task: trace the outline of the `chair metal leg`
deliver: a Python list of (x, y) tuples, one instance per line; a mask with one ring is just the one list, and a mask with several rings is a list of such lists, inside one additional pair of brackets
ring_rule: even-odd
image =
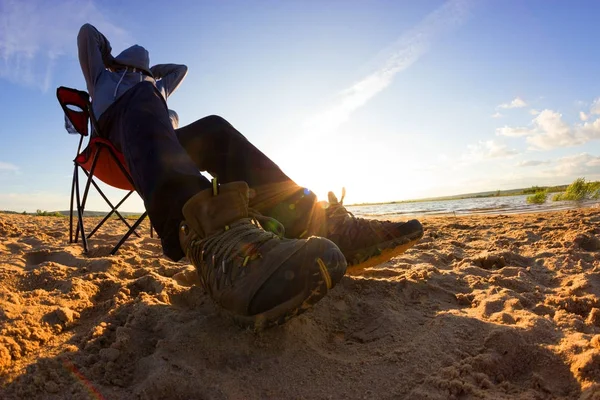
[(89, 191), (90, 185), (93, 181), (92, 177), (93, 177), (94, 173), (97, 163), (99, 155), (99, 151), (97, 151), (94, 155), (93, 161), (89, 173), (82, 168), (85, 172), (86, 175), (88, 179), (87, 179), (82, 202), (82, 207), (85, 208), (85, 203), (86, 205), (87, 198)]
[(76, 199), (76, 203), (78, 215), (77, 227), (75, 231), (74, 239), (73, 243), (78, 243), (78, 240), (80, 231), (80, 227), (79, 222), (80, 224), (79, 211), (80, 207), (79, 190), (79, 173), (77, 167), (75, 170), (75, 183)]
[[(129, 197), (134, 191), (130, 191), (116, 206), (113, 206), (112, 202), (108, 199), (101, 189), (97, 184), (92, 177), (91, 183), (97, 191), (105, 201), (111, 208), (111, 210), (104, 218), (91, 232), (88, 236), (88, 239), (96, 232), (114, 212), (124, 224), (130, 229), (131, 225), (127, 221), (119, 212), (118, 209)], [(84, 172), (89, 179), (90, 177), (90, 173), (84, 170)], [(138, 233), (134, 231), (134, 234), (139, 238), (141, 237)]]
[(113, 249), (111, 252), (111, 255), (117, 254), (116, 253), (121, 246), (129, 237), (141, 223), (147, 215), (147, 212), (144, 212), (142, 215), (134, 224)]
[(73, 230), (73, 216), (74, 210), (73, 208), (74, 198), (75, 192), (74, 194), (75, 189), (77, 173), (77, 169), (78, 167), (76, 163), (74, 163), (74, 170), (72, 184), (71, 189), (70, 204), (69, 227), (69, 243), (74, 243)]
[[(134, 191), (131, 191), (126, 195), (124, 197), (117, 205), (113, 207), (112, 204), (100, 190), (101, 189), (97, 188), (102, 196), (112, 209), (107, 216), (107, 218), (114, 213), (130, 230), (131, 226), (127, 220), (122, 216), (118, 210), (118, 209), (129, 197), (133, 192)], [(134, 229), (133, 234), (135, 234), (138, 238), (142, 238), (141, 237)]]
[[(89, 171), (77, 164), (75, 168), (76, 177), (74, 179), (74, 184), (75, 196), (77, 201), (79, 221), (78, 228), (75, 233), (75, 242), (77, 242), (79, 232), (81, 232), (84, 250), (87, 254), (88, 250), (88, 244), (87, 240), (92, 237), (107, 220), (114, 214), (130, 229), (127, 232), (112, 250), (110, 254), (114, 255), (125, 241), (134, 233), (137, 237), (141, 237), (136, 230), (147, 216), (147, 212), (144, 212), (140, 218), (132, 225), (122, 216), (118, 209), (127, 199), (133, 193), (133, 189), (114, 207), (93, 178), (95, 169), (98, 162), (100, 152), (104, 149), (99, 149), (94, 155)], [(93, 185), (98, 192), (111, 208), (111, 210), (92, 230), (88, 235), (85, 235), (83, 220), (83, 216), (90, 188)], [(103, 146), (107, 149), (115, 162), (133, 187), (133, 181), (131, 177), (124, 167), (110, 148)], [(87, 179), (83, 195), (81, 196), (79, 187), (78, 166), (81, 167), (85, 174)], [(153, 227), (150, 223), (150, 236), (153, 237)]]
[[(124, 224), (131, 230), (131, 226), (126, 220), (119, 212), (118, 209), (127, 199), (134, 191), (130, 191), (115, 207), (112, 204), (97, 185), (92, 181), (94, 185), (98, 191), (107, 203), (111, 208), (111, 210), (96, 226), (91, 232), (88, 236), (88, 239), (111, 217), (113, 213), (117, 215)], [(141, 237), (135, 231), (134, 232), (137, 237)]]
[[(88, 246), (87, 239), (85, 235), (83, 221), (83, 207), (81, 203), (80, 198), (79, 184), (75, 185), (76, 193), (77, 204), (78, 214), (78, 228), (76, 232), (75, 238), (75, 242), (77, 242), (77, 232), (81, 231), (81, 236), (85, 253), (89, 252), (88, 251)], [(78, 178), (78, 172), (77, 174), (77, 180)]]

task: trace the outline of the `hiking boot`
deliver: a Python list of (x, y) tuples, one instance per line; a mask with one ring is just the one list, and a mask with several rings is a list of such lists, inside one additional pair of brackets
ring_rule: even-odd
[(345, 194), (344, 188), (340, 202), (332, 191), (328, 193), (328, 205), (325, 205), (325, 214), (322, 235), (337, 244), (347, 260), (348, 271), (354, 274), (358, 273), (367, 268), (383, 263), (396, 256), (401, 254), (418, 242), (423, 237), (423, 228), (420, 222), (416, 220), (410, 220), (406, 222), (396, 222), (357, 218), (342, 205)]
[(283, 323), (308, 309), (325, 295), (344, 275), (346, 268), (346, 260), (336, 245), (325, 238), (313, 237), (306, 239), (284, 239), (262, 228), (256, 219), (250, 217), (248, 213), (248, 185), (244, 182), (235, 182), (217, 186), (213, 181), (213, 189), (204, 190), (187, 201), (182, 210), (185, 220), (180, 227), (180, 243), (189, 260), (195, 265), (202, 285), (209, 295), (241, 325), (260, 329)]

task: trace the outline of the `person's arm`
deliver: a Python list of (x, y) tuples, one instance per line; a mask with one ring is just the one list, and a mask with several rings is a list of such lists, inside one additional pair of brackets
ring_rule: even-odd
[(111, 47), (109, 42), (104, 35), (97, 30), (93, 25), (85, 23), (80, 29), (77, 39), (79, 60), (83, 74), (85, 78), (88, 91), (91, 96), (94, 96), (93, 92), (96, 81), (100, 75), (105, 69), (113, 64), (113, 58), (111, 54)]
[(166, 97), (169, 97), (179, 86), (187, 74), (188, 66), (175, 64), (158, 64), (150, 68), (154, 77), (157, 81), (157, 85), (161, 85), (165, 90)]

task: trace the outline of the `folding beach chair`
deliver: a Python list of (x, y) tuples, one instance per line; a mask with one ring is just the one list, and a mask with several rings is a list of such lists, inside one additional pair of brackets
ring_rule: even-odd
[[(117, 210), (135, 190), (131, 176), (129, 172), (122, 153), (117, 150), (111, 142), (104, 137), (98, 128), (98, 124), (93, 114), (88, 92), (60, 86), (57, 90), (57, 97), (66, 117), (65, 121), (67, 131), (72, 134), (79, 134), (80, 138), (74, 163), (74, 170), (71, 190), (70, 209), (70, 243), (77, 243), (80, 233), (85, 253), (88, 252), (88, 239), (92, 237), (105, 222), (114, 214), (128, 227), (128, 231), (112, 249), (111, 254), (115, 254), (123, 243), (133, 234), (140, 237), (136, 230), (147, 215), (145, 211), (132, 226)], [(84, 225), (84, 213), (90, 187), (93, 185), (112, 210), (86, 235)], [(128, 191), (126, 195), (114, 206), (100, 188), (94, 178), (96, 178), (110, 186)], [(79, 168), (87, 176), (84, 192), (80, 195), (79, 174)], [(74, 200), (76, 200), (78, 223), (74, 234), (73, 230)], [(85, 149), (81, 151), (84, 138), (90, 134), (89, 126), (96, 133), (91, 137)], [(153, 236), (151, 226), (150, 233)]]

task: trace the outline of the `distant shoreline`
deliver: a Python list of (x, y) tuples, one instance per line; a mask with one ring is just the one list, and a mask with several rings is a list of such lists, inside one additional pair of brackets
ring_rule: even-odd
[(460, 200), (479, 198), (503, 197), (512, 196), (533, 194), (537, 190), (547, 190), (548, 193), (555, 193), (564, 191), (568, 187), (568, 183), (564, 185), (552, 186), (537, 186), (526, 188), (491, 191), (446, 196), (415, 199), (380, 202), (371, 202), (361, 203), (345, 204), (348, 206), (372, 206), (388, 204), (401, 204), (408, 203), (431, 202), (439, 201)]

